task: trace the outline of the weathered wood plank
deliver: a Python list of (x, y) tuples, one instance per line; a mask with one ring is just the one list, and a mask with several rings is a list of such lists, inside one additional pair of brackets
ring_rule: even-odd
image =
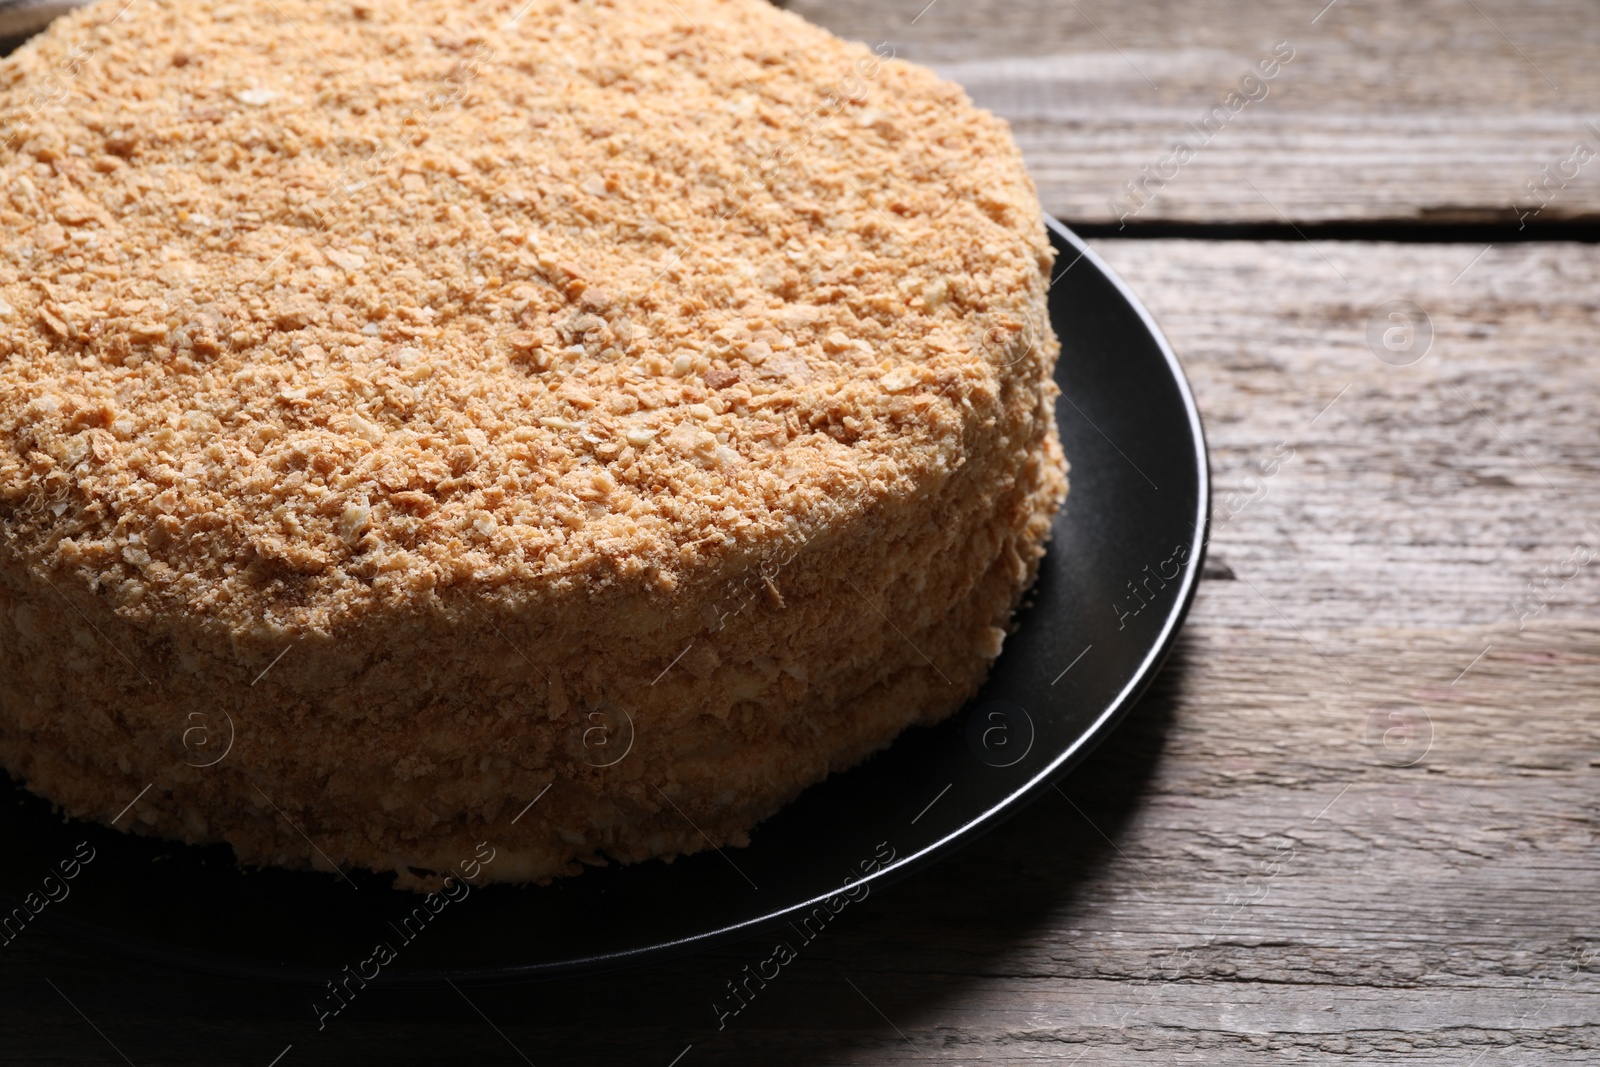
[[(1584, 245), (1534, 245), (1483, 247), (1289, 243), (1105, 242), (1100, 246), (1146, 299), (1170, 335), (1204, 401), (1222, 529), (1215, 558), (1250, 579), (1229, 587), (1228, 624), (1326, 629), (1368, 624), (1472, 626), (1489, 636), (1519, 623), (1514, 604), (1538, 581), (1544, 617), (1600, 602), (1600, 567), (1580, 567), (1571, 580), (1545, 580), (1545, 567), (1559, 571), (1580, 544), (1600, 558), (1600, 436), (1595, 433), (1594, 398), (1600, 370), (1591, 356), (1599, 318), (1600, 250)], [(1432, 346), (1414, 365), (1396, 367), (1377, 358), (1368, 331), (1392, 328), (1384, 304), (1412, 300), (1431, 322)], [(1272, 457), (1281, 441), (1294, 452), (1269, 478), (1250, 467)], [(1265, 565), (1292, 550), (1294, 566)], [(1427, 332), (1418, 318), (1417, 353)]]
[[(1600, 1053), (1600, 532), (1600, 461), (1592, 414), (1600, 365), (1592, 358), (1600, 248), (1566, 245), (1493, 249), (1462, 273), (1478, 250), (1456, 246), (1097, 242), (1149, 302), (1186, 362), (1207, 420), (1222, 509), (1252, 464), (1286, 441), (1296, 451), (1214, 535), (1213, 573), (1234, 575), (1204, 582), (1176, 658), (1136, 713), (1061, 790), (943, 864), (854, 906), (720, 1032), (711, 1003), (771, 946), (760, 942), (634, 972), (546, 985), (428, 991), (375, 990), (317, 1035), (304, 992), (208, 978), (120, 959), (34, 929), (0, 955), (0, 1028), (8, 1063), (123, 1062), (44, 979), (49, 977), (135, 1064), (265, 1064), (293, 1043), (281, 1065), (357, 1062), (624, 1063), (698, 1065), (764, 1063), (1248, 1063), (1589, 1064)], [(1422, 304), (1436, 328), (1432, 351), (1410, 367), (1381, 363), (1367, 346), (1365, 324), (1373, 304), (1400, 297)], [(1396, 705), (1432, 731), (1426, 755), (1382, 744)], [(1540, 607), (1521, 628), (1509, 605), (1548, 564), (1558, 575), (1522, 605)], [(1578, 540), (1596, 549), (1596, 564), (1560, 570)]]
[[(1372, 1), (1274, 0), (1120, 3), (1103, 0), (889, 0), (868, 5), (835, 0), (796, 0), (785, 6), (843, 35), (892, 45), (902, 58), (926, 62), (965, 86), (978, 102), (1011, 120), (1048, 210), (1075, 221), (1296, 222), (1343, 220), (1476, 221), (1600, 218), (1600, 73), (1600, 22), (1583, 0), (1544, 0), (1523, 4), (1434, 0), (1397, 7)], [(1294, 55), (1272, 78), (1247, 85), (1239, 109), (1213, 120), (1212, 135), (1193, 130), (1282, 40)], [(1193, 150), (1193, 158), (1172, 157), (1179, 141)], [(1130, 195), (1128, 182), (1142, 182), (1143, 194)]]

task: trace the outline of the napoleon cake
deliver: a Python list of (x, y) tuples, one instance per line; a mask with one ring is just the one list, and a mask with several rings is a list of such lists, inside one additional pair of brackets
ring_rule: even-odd
[(928, 71), (831, 35), (760, 0), (507, 1), (145, 0), (95, 5), (60, 20), (0, 66), (0, 761), (65, 814), (190, 843), (227, 842), (246, 865), (386, 870), (417, 887), (493, 845), (483, 878), (523, 882), (731, 844), (804, 789), (963, 705), (997, 656), (1066, 491), (1045, 299), (1052, 256), (1034, 190), (1006, 127)]

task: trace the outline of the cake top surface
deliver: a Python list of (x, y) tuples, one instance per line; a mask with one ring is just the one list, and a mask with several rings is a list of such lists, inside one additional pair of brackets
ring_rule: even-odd
[(134, 617), (178, 610), (237, 627), (326, 628), (367, 610), (445, 604), (452, 590), (516, 599), (628, 582), (662, 593), (787, 533), (916, 489), (953, 468), (1010, 376), (1039, 378), (1038, 359), (1017, 359), (1045, 286), (1050, 255), (1033, 190), (1005, 127), (927, 71), (842, 41), (760, 0), (311, 3), (298, 0), (110, 0), (62, 19), (0, 66), (0, 559), (85, 583)]

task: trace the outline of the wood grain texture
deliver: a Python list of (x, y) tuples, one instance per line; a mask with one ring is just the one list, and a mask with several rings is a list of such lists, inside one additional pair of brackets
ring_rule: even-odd
[[(1207, 422), (1220, 503), (1210, 568), (1173, 661), (1129, 721), (1055, 793), (938, 867), (853, 906), (722, 1031), (711, 1007), (731, 978), (772, 951), (763, 941), (633, 972), (554, 984), (409, 991), (375, 988), (319, 1034), (311, 1027), (307, 991), (220, 980), (120, 959), (35, 928), (0, 954), (0, 1026), (7, 1064), (113, 1063), (160, 1064), (267, 1064), (292, 1043), (279, 1067), (319, 1063), (651, 1064), (879, 1064), (1412, 1063), (1455, 1067), (1600, 1063), (1600, 528), (1600, 447), (1594, 427), (1600, 248), (1566, 245), (1495, 248), (1471, 265), (1472, 247), (1107, 241), (1096, 247), (1146, 297), (1187, 366)], [(1380, 362), (1365, 339), (1373, 304), (1407, 298), (1426, 308), (1436, 332), (1429, 353), (1408, 367)], [(1384, 745), (1395, 709), (1411, 715), (1411, 746)], [(1269, 478), (1250, 467), (1283, 442), (1294, 452)], [(1562, 566), (1579, 543), (1595, 550), (1592, 564)]]
[[(1429, 0), (1401, 5), (1365, 0), (1321, 0), (1151, 0), (1135, 3), (1083, 0), (892, 0), (872, 5), (836, 0), (797, 0), (785, 6), (845, 36), (893, 46), (900, 57), (925, 62), (964, 85), (978, 103), (1011, 120), (1048, 210), (1069, 221), (1297, 222), (1347, 220), (1489, 221), (1593, 219), (1600, 216), (1600, 124), (1600, 20), (1586, 0)], [(1289, 42), (1295, 57), (1206, 142), (1191, 131), (1280, 40)], [(1152, 196), (1129, 201), (1125, 183), (1139, 181), (1146, 168), (1166, 182), (1146, 185)], [(1178, 140), (1195, 150), (1187, 163), (1163, 165)], [(1585, 163), (1572, 157), (1579, 142), (1597, 155)]]

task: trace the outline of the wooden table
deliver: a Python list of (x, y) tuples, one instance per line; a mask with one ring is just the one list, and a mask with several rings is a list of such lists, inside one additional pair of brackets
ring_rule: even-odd
[[(1579, 0), (1425, 0), (1400, 7), (1361, 2), (1024, 0), (807, 0), (790, 5), (811, 19), (940, 68), (1014, 123), (1049, 210), (1078, 225), (1151, 306), (1188, 368), (1209, 432), (1219, 511), (1206, 580), (1173, 662), (1124, 727), (1053, 795), (940, 866), (852, 908), (722, 1032), (709, 1004), (767, 945), (746, 945), (648, 970), (557, 984), (374, 994), (308, 1042), (304, 991), (219, 980), (130, 961), (34, 930), (0, 955), (0, 1058), (8, 1063), (271, 1064), (334, 1063), (952, 1063), (1426, 1063), (1461, 1067), (1600, 1063), (1600, 398), (1600, 252), (1592, 242), (1600, 209), (1600, 158), (1567, 164), (1600, 145), (1600, 18)], [(1293, 53), (1179, 165), (1163, 161), (1278, 45)], [(1386, 318), (1396, 300), (1419, 332)]]

